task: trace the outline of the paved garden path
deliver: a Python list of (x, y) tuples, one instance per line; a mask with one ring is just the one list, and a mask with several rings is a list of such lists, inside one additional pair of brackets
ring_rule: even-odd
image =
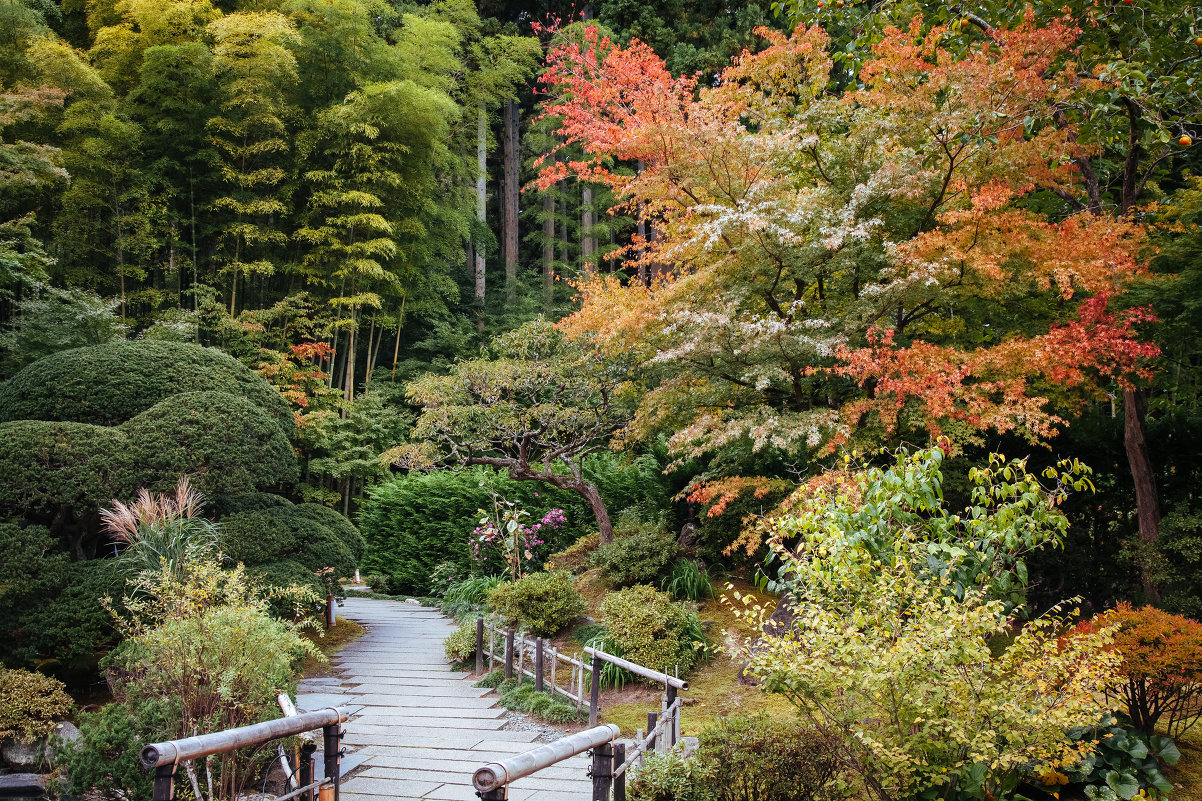
[[(296, 703), (302, 711), (342, 705), (357, 711), (345, 727), (344, 745), (351, 753), (344, 757), (344, 772), (360, 769), (340, 786), (344, 801), (427, 799), (434, 801), (471, 801), (477, 798), (471, 784), (472, 772), (482, 764), (537, 747), (535, 731), (506, 730), (505, 712), (484, 689), (474, 687), (467, 674), (450, 670), (441, 642), (456, 626), (436, 610), (398, 601), (349, 598), (342, 604), (341, 615), (365, 626), (368, 632), (341, 650), (331, 661), (335, 676), (303, 680)], [(510, 801), (587, 801), (591, 796), (587, 757), (578, 756), (511, 784)]]

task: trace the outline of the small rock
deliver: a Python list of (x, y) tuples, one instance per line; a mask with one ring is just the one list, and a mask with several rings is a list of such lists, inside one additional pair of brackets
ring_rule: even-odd
[(413, 605), (420, 606), (421, 602), (414, 598), (405, 598), (405, 603)]
[(45, 780), (40, 774), (32, 773), (14, 773), (0, 776), (0, 798), (37, 798), (45, 795)]
[(79, 740), (81, 736), (81, 731), (72, 723), (67, 721), (58, 724), (55, 729), (55, 733), (59, 740), (65, 745), (69, 745), (74, 743)]
[(0, 755), (7, 764), (15, 770), (34, 771), (40, 768), (45, 761), (46, 739), (42, 738), (28, 743), (18, 738), (7, 738), (0, 747)]

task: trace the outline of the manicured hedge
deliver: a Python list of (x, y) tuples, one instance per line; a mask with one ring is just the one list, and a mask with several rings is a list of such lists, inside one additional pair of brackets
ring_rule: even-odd
[[(369, 489), (357, 521), (368, 545), (362, 566), (364, 571), (388, 575), (393, 592), (420, 594), (427, 592), (431, 571), (440, 563), (451, 562), (466, 573), (471, 567), (468, 537), (479, 519), (478, 510), (491, 507), (490, 485), (499, 495), (531, 512), (533, 523), (553, 508), (564, 509), (568, 524), (548, 537), (538, 556), (542, 558), (596, 529), (595, 519), (580, 495), (559, 491), (539, 482), (520, 482), (482, 468), (464, 470), (407, 474)], [(641, 516), (652, 517), (665, 511), (669, 502), (660, 475), (660, 466), (652, 456), (642, 456), (625, 465), (612, 455), (604, 452), (586, 463), (586, 477), (597, 485), (614, 519), (623, 509), (637, 508)]]
[[(298, 504), (236, 513), (223, 518), (220, 523), (219, 545), (227, 556), (244, 564), (254, 572), (299, 576), (303, 573), (310, 581), (317, 570), (333, 566), (335, 578), (345, 578), (353, 575), (363, 553), (363, 539), (352, 523), (336, 511), (316, 504)], [(270, 583), (284, 583), (273, 578)]]
[(136, 490), (140, 476), (132, 458), (130, 439), (123, 430), (81, 423), (22, 420), (0, 424), (0, 519), (17, 519), (48, 524), (65, 516), (81, 520), (116, 498), (129, 498)]
[(185, 392), (212, 391), (238, 395), (261, 409), (289, 433), (295, 423), (287, 402), (267, 381), (226, 353), (188, 343), (164, 341), (121, 341), (63, 351), (28, 365), (0, 387), (0, 422), (18, 420), (70, 421), (107, 426), (122, 424), (169, 397)]
[(131, 455), (141, 474), (142, 485), (157, 491), (169, 490), (183, 473), (192, 476), (196, 487), (207, 495), (231, 495), (295, 483), (299, 475), (298, 464), (292, 447), (280, 426), (262, 409), (242, 397), (220, 392), (189, 392), (171, 396), (125, 423), (120, 428), (129, 438)]

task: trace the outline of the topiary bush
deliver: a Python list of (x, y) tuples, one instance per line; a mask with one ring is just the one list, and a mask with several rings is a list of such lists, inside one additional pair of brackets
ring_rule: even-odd
[(207, 499), (205, 506), (205, 514), (214, 520), (219, 520), (223, 517), (241, 512), (258, 511), (292, 505), (290, 500), (282, 496), (266, 492), (248, 492), (235, 495), (219, 495)]
[(152, 773), (140, 769), (138, 756), (144, 743), (173, 737), (169, 723), (171, 716), (166, 701), (158, 701), (139, 704), (110, 703), (98, 711), (81, 713), (79, 720), (80, 737), (74, 742), (60, 744), (55, 750), (55, 763), (63, 769), (67, 779), (66, 792), (78, 797), (88, 794), (109, 801), (150, 801)]
[(709, 774), (722, 779), (711, 784), (717, 801), (792, 801), (796, 799), (822, 799), (830, 796), (832, 785), (841, 772), (837, 754), (839, 739), (832, 734), (825, 734), (798, 720), (774, 718), (761, 714), (753, 717), (718, 717), (716, 724), (701, 733), (696, 758)]
[[(110, 558), (67, 563), (63, 568), (59, 587), (45, 596), (17, 621), (20, 628), (12, 631), (11, 658), (28, 663), (33, 661), (53, 667), (56, 673), (93, 673), (100, 652), (112, 645), (117, 639), (112, 615), (100, 605), (102, 597), (121, 598), (126, 576)], [(4, 621), (6, 630), (14, 621)]]
[(585, 602), (575, 587), (571, 575), (561, 570), (527, 575), (516, 582), (502, 583), (488, 593), (488, 603), (492, 610), (504, 618), (509, 625), (521, 625), (537, 636), (550, 636), (568, 627), (575, 619), (586, 611)]
[(222, 351), (182, 342), (121, 340), (105, 344), (63, 351), (30, 364), (0, 387), (0, 421), (26, 420), (67, 421), (116, 427), (174, 395), (193, 391), (216, 392), (238, 396), (261, 410), (289, 434), (295, 423), (288, 403), (265, 379)]
[(444, 651), (448, 660), (455, 662), (462, 662), (467, 660), (475, 654), (476, 646), (476, 630), (475, 621), (465, 621), (457, 629), (444, 639)]
[(203, 391), (172, 395), (123, 424), (120, 429), (129, 437), (131, 459), (141, 474), (140, 485), (157, 492), (172, 488), (180, 475), (191, 475), (196, 488), (207, 495), (233, 495), (295, 483), (300, 475), (296, 456), (281, 426), (268, 413), (244, 398), (223, 392)]
[(638, 584), (658, 583), (679, 551), (675, 538), (662, 522), (648, 523), (639, 520), (637, 516), (624, 512), (615, 528), (615, 538), (613, 542), (601, 546), (589, 556), (588, 562), (591, 567), (602, 569), (609, 580), (615, 587), (626, 587)]
[(65, 718), (74, 707), (74, 702), (66, 692), (62, 682), (39, 673), (24, 670), (0, 668), (0, 741), (12, 736), (29, 743), (53, 732), (56, 722)]
[(671, 674), (678, 668), (682, 675), (698, 662), (700, 642), (696, 642), (696, 614), (688, 610), (681, 604), (673, 602), (667, 594), (646, 585), (638, 585), (606, 595), (600, 610), (600, 621), (609, 631), (625, 658), (649, 668)]
[(711, 765), (690, 757), (686, 757), (676, 750), (663, 753), (649, 754), (641, 767), (632, 772), (632, 777), (627, 789), (627, 801), (717, 801), (713, 788), (715, 781)]
[[(0, 517), (40, 523), (61, 529), (91, 516), (112, 499), (132, 496), (138, 485), (139, 471), (135, 469), (129, 437), (121, 430), (82, 423), (24, 420), (0, 424), (0, 440), (5, 444), (0, 450)], [(77, 548), (76, 559), (86, 555)]]
[(334, 568), (333, 579), (351, 578), (363, 553), (363, 539), (352, 523), (338, 512), (317, 504), (297, 504), (232, 514), (221, 520), (218, 545), (228, 557), (247, 566), (251, 572), (269, 576), (272, 586), (285, 586), (280, 581), (285, 575), (298, 576), (297, 566), (309, 576), (305, 583), (313, 583), (313, 573), (324, 568)]

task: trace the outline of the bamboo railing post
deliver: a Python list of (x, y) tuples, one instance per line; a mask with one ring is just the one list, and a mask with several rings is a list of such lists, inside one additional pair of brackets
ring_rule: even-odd
[(495, 663), (494, 652), (495, 648), (494, 637), (494, 632), (491, 625), (488, 630), (489, 641), (488, 642), (488, 656), (489, 672), (493, 672)]
[(658, 716), (656, 712), (652, 711), (647, 713), (647, 730), (648, 736), (652, 738), (648, 746), (648, 750), (655, 751), (656, 749), (657, 742), (654, 736)]
[(550, 696), (554, 699), (555, 694), (558, 689), (556, 681), (556, 673), (558, 658), (558, 653), (556, 648), (552, 647), (551, 656), (550, 684), (551, 684)]
[[(669, 750), (677, 744), (677, 735), (679, 716), (679, 706), (677, 706), (675, 712), (672, 713), (673, 719), (666, 724), (669, 730), (665, 734)], [(677, 698), (677, 692), (675, 686), (668, 684), (665, 689), (666, 695), (666, 702), (669, 712), (672, 708)]]
[(514, 639), (515, 631), (511, 628), (506, 630), (505, 651), (505, 678), (509, 679), (513, 677), (513, 659)]
[(583, 708), (583, 685), (584, 665), (580, 658), (580, 654), (578, 651), (575, 656), (578, 663), (577, 667), (578, 675), (576, 687), (577, 705), (578, 714)]
[(517, 668), (516, 672), (519, 684), (524, 682), (525, 678), (524, 671), (524, 658), (526, 641), (524, 636), (518, 639), (517, 652)]

